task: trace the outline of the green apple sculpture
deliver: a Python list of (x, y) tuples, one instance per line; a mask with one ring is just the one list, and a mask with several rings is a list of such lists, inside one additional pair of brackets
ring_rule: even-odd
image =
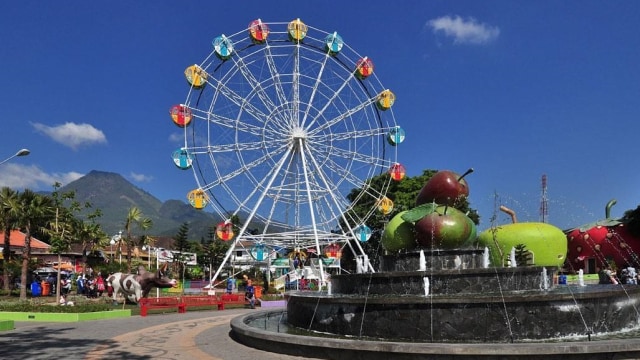
[(473, 168), (469, 168), (462, 176), (452, 171), (448, 170), (442, 170), (433, 175), (425, 184), (419, 193), (416, 199), (416, 205), (434, 202), (443, 205), (454, 206), (459, 199), (466, 198), (469, 194), (469, 187), (464, 177), (473, 172)]
[(408, 211), (402, 211), (394, 216), (387, 224), (382, 234), (381, 240), (383, 248), (389, 252), (396, 252), (400, 250), (409, 250), (414, 249), (417, 245), (415, 238), (415, 233), (413, 224), (404, 220), (402, 217)]
[(477, 239), (478, 245), (489, 249), (490, 261), (492, 266), (502, 267), (512, 249), (518, 245), (523, 244), (533, 255), (534, 265), (539, 266), (546, 266), (561, 267), (565, 261), (567, 252), (567, 243), (566, 236), (561, 229), (547, 223), (535, 222), (526, 222), (518, 223), (514, 212), (502, 205), (499, 209), (511, 215), (512, 219), (512, 224), (503, 225), (488, 229), (480, 233)]
[(416, 235), (416, 240), (419, 245), (425, 248), (446, 249), (456, 249), (465, 247), (471, 244), (476, 236), (476, 228), (471, 219), (464, 213), (453, 207), (431, 203), (427, 203), (416, 207), (403, 214), (402, 218), (406, 221), (414, 224)]

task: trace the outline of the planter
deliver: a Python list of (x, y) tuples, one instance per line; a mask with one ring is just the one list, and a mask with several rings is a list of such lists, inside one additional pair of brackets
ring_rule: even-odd
[(0, 312), (0, 319), (4, 320), (21, 321), (46, 322), (76, 322), (83, 321), (107, 319), (127, 317), (131, 317), (131, 310), (114, 310), (110, 311), (95, 312), (81, 313), (50, 313), (28, 312)]

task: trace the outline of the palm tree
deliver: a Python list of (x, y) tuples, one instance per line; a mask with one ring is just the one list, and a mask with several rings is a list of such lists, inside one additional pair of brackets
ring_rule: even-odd
[(10, 235), (16, 221), (16, 214), (18, 194), (17, 192), (8, 187), (3, 187), (0, 191), (0, 225), (4, 234), (4, 245), (2, 253), (3, 257), (3, 289), (8, 293), (10, 289), (10, 263), (11, 259), (10, 242)]
[(39, 194), (27, 189), (19, 196), (19, 202), (18, 225), (25, 229), (25, 238), (24, 249), (22, 255), (21, 282), (20, 295), (20, 300), (26, 300), (27, 278), (29, 267), (29, 263), (31, 256), (31, 237), (34, 232), (45, 227), (43, 226), (50, 218), (55, 210), (51, 198)]
[(131, 263), (132, 251), (135, 245), (134, 240), (132, 233), (133, 227), (136, 226), (143, 230), (146, 230), (152, 227), (153, 223), (151, 219), (144, 216), (139, 208), (132, 206), (128, 211), (124, 226), (125, 230), (125, 240), (127, 248), (127, 271), (131, 273)]

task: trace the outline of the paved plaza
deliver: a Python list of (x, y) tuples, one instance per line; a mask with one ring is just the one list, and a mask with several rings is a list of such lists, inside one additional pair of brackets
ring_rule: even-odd
[(258, 359), (262, 360), (291, 359), (304, 359), (303, 357), (291, 356), (257, 350), (235, 342), (229, 335), (231, 318), (254, 310), (248, 309), (232, 309), (221, 311), (195, 311), (184, 313), (154, 314), (146, 317), (134, 316), (127, 318), (67, 323), (16, 322), (14, 330), (0, 332), (0, 358), (5, 359), (93, 359), (97, 360), (112, 359), (178, 359), (199, 360), (214, 359), (231, 360)]

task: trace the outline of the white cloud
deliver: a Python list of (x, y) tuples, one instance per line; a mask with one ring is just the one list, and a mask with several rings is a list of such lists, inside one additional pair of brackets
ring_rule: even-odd
[(169, 140), (170, 142), (175, 143), (184, 143), (184, 133), (180, 133), (175, 132), (171, 134), (170, 133)]
[(32, 126), (39, 132), (47, 136), (56, 142), (69, 147), (75, 150), (79, 147), (85, 145), (91, 145), (97, 143), (106, 143), (107, 141), (103, 132), (88, 124), (79, 124), (68, 122), (65, 124), (51, 127), (40, 123), (33, 123)]
[(0, 178), (0, 187), (6, 186), (15, 189), (30, 189), (34, 191), (53, 191), (53, 183), (60, 182), (63, 186), (85, 175), (77, 172), (59, 173), (46, 173), (33, 164), (29, 166), (9, 163), (0, 167), (2, 174)]
[(463, 19), (459, 16), (452, 17), (448, 16), (445, 16), (428, 21), (427, 25), (431, 27), (434, 33), (443, 32), (445, 35), (453, 38), (455, 44), (484, 44), (493, 41), (499, 36), (500, 32), (499, 28), (490, 26), (485, 24), (479, 23), (473, 18)]
[(153, 176), (143, 175), (145, 174), (139, 174), (132, 172), (131, 172), (129, 176), (135, 181), (138, 182), (149, 182), (153, 180), (154, 179)]

